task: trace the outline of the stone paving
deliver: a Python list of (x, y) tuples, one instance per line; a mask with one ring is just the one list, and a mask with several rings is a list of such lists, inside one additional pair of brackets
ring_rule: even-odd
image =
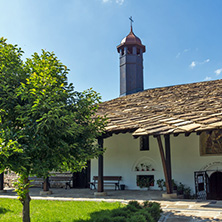
[(164, 212), (162, 217), (160, 221), (163, 222), (167, 221), (168, 222), (175, 222), (177, 221), (188, 222), (199, 221), (197, 222), (206, 221), (222, 221), (222, 201), (198, 201), (200, 202), (193, 200), (194, 201), (180, 200), (174, 200), (176, 201), (170, 200), (172, 201), (160, 201), (161, 205), (162, 208)]
[[(163, 200), (161, 191), (144, 191), (116, 190), (107, 190), (107, 196), (97, 197), (94, 196), (94, 190), (86, 189), (55, 189), (57, 188), (51, 189), (52, 193), (51, 195), (40, 195), (41, 189), (37, 188), (30, 188), (30, 194), (32, 199), (58, 200), (63, 201), (101, 201), (114, 202), (118, 201), (124, 203), (126, 203), (131, 200), (135, 200), (142, 201), (146, 200), (155, 201), (160, 203), (163, 210), (163, 214), (159, 221), (162, 222), (195, 222), (222, 221), (222, 201), (205, 201), (189, 200), (179, 199)], [(8, 189), (6, 193), (0, 193), (0, 198), (16, 198), (16, 194), (11, 190), (13, 189)]]

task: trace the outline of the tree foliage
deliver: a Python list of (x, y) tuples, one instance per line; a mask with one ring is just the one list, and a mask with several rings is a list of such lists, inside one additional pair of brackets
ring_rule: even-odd
[[(22, 59), (23, 51), (16, 45), (8, 44), (4, 38), (0, 38), (0, 43), (0, 172), (7, 168), (21, 175), (21, 183), (27, 184), (26, 178), (30, 175), (35, 175), (46, 178), (50, 171), (60, 171), (69, 170), (73, 171), (80, 170), (88, 160), (99, 155), (101, 151), (96, 142), (94, 140), (104, 132), (105, 120), (95, 115), (100, 99), (99, 95), (91, 89), (81, 92), (75, 92), (72, 84), (68, 84), (67, 75), (69, 70), (57, 58), (54, 53), (49, 52), (42, 50), (41, 54), (34, 53), (31, 57), (24, 62)], [(20, 195), (23, 201), (25, 196)], [(20, 191), (25, 189), (23, 185)]]

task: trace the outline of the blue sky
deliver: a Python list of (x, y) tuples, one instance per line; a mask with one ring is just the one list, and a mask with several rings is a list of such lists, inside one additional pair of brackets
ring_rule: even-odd
[(222, 74), (222, 0), (216, 0), (37, 0), (12, 0), (6, 1), (0, 0), (1, 5), (0, 22), (0, 35), (8, 39), (9, 43), (18, 44), (25, 52), (25, 57), (29, 57), (35, 52), (39, 52), (43, 49), (50, 51), (54, 51), (58, 58), (70, 69), (69, 82), (73, 83), (76, 90), (82, 91), (91, 87), (101, 94), (103, 102), (119, 96), (119, 56), (115, 48), (130, 31), (130, 23), (128, 18), (132, 16), (134, 21), (133, 26), (134, 32), (146, 47), (146, 52), (144, 56), (144, 89), (209, 80), (220, 79)]

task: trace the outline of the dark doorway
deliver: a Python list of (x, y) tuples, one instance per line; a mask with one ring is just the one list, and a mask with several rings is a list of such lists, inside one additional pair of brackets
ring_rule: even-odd
[(211, 199), (222, 200), (222, 172), (217, 171), (217, 172), (212, 173), (209, 180), (209, 199)]
[(73, 173), (73, 188), (89, 188), (90, 176), (90, 161), (88, 161), (87, 166), (87, 167), (80, 172)]

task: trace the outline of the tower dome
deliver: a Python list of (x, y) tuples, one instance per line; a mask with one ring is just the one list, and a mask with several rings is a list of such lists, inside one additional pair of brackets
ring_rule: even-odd
[(124, 48), (124, 45), (136, 45), (142, 48), (143, 52), (145, 52), (145, 46), (143, 45), (142, 44), (141, 40), (135, 35), (132, 29), (132, 25), (131, 28), (130, 32), (126, 37), (122, 39), (121, 44), (117, 46), (117, 51), (120, 52), (120, 50), (123, 46)]

